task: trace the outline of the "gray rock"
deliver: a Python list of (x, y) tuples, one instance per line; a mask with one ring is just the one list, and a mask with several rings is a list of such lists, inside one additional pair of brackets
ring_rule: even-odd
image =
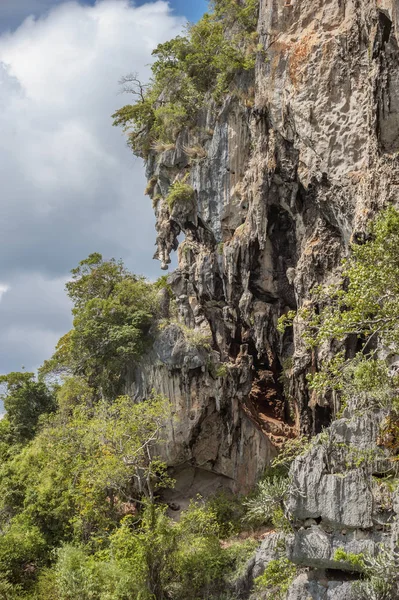
[(345, 534), (336, 532), (328, 533), (317, 526), (313, 526), (308, 529), (301, 529), (294, 534), (290, 539), (288, 543), (288, 558), (293, 562), (301, 566), (307, 566), (319, 569), (333, 569), (341, 571), (355, 571), (359, 570), (350, 563), (343, 561), (339, 561), (335, 560), (335, 554), (338, 549), (342, 549), (348, 553), (356, 554), (365, 553), (369, 554), (373, 556), (377, 554), (379, 543), (389, 543), (389, 535), (378, 532), (371, 535), (362, 531), (351, 531)]
[(314, 580), (307, 573), (303, 573), (296, 578), (289, 590), (286, 600), (360, 600), (351, 582), (333, 581), (329, 581), (325, 578), (321, 581)]
[(285, 535), (280, 533), (274, 533), (269, 535), (263, 540), (261, 545), (255, 554), (254, 563), (252, 571), (252, 576), (254, 579), (262, 575), (268, 563), (279, 558), (285, 554)]
[(332, 423), (328, 431), (315, 441), (309, 452), (297, 458), (291, 469), (292, 483), (292, 492), (288, 501), (288, 508), (294, 518), (299, 520), (320, 519), (326, 524), (336, 528), (370, 529), (378, 520), (376, 502), (371, 474), (392, 468), (382, 450), (377, 445), (379, 427), (385, 413), (377, 412), (349, 419), (340, 419)]
[(264, 573), (265, 569), (270, 562), (279, 558), (284, 555), (285, 542), (285, 538), (284, 534), (278, 533), (271, 533), (264, 539), (254, 555), (248, 563), (244, 574), (235, 584), (235, 592), (238, 598), (247, 598), (251, 595), (251, 591), (253, 587), (254, 579), (260, 576)]
[[(157, 188), (165, 199), (172, 182), (190, 172), (188, 182), (195, 190), (197, 202), (171, 210), (163, 199), (156, 204), (157, 257), (166, 269), (172, 252), (177, 250), (179, 267), (170, 279), (178, 317), (185, 327), (211, 332), (213, 351), (208, 353), (189, 344), (177, 326), (169, 327), (157, 340), (149, 361), (130, 367), (125, 390), (139, 402), (154, 389), (170, 398), (174, 418), (170, 419), (162, 453), (169, 465), (206, 471), (211, 481), (225, 480), (236, 491), (247, 491), (276, 453), (276, 445), (294, 433), (294, 426), (284, 420), (293, 408), (301, 432), (314, 435), (327, 427), (339, 409), (333, 396), (318, 398), (309, 392), (306, 376), (322, 356), (329, 357), (330, 347), (311, 357), (302, 340), (303, 324), (297, 322), (283, 338), (277, 331), (277, 319), (284, 312), (307, 304), (313, 286), (338, 281), (341, 259), (347, 255), (351, 240), (361, 239), (376, 211), (389, 204), (398, 204), (399, 152), (399, 26), (397, 0), (261, 0), (257, 33), (264, 52), (258, 53), (255, 71), (236, 79), (237, 93), (219, 106), (211, 100), (198, 116), (195, 129), (180, 132), (175, 149), (162, 154), (150, 153), (147, 165), (148, 178), (157, 177)], [(296, 534), (291, 546), (294, 559), (307, 567), (334, 566), (334, 550), (341, 542), (347, 550), (374, 549), (382, 530), (392, 529), (391, 545), (397, 537), (398, 499), (388, 503), (373, 482), (372, 474), (383, 474), (390, 465), (376, 443), (383, 412), (374, 412), (368, 417), (354, 416), (354, 405), (306, 455), (297, 459), (292, 470), (292, 492), (287, 504), (295, 520)], [(289, 600), (342, 600), (351, 596), (351, 583), (301, 575), (291, 589)], [(191, 160), (184, 148), (200, 144), (205, 149), (204, 158)], [(269, 555), (266, 547), (264, 557), (254, 558), (254, 565), (266, 565)], [(211, 365), (227, 365), (219, 377)], [(284, 394), (279, 380), (284, 363)]]
[(203, 367), (207, 364), (208, 356), (208, 351), (197, 347), (187, 340), (182, 329), (177, 325), (173, 324), (165, 328), (157, 337), (154, 346), (154, 350), (159, 360), (170, 369), (185, 369), (190, 370)]

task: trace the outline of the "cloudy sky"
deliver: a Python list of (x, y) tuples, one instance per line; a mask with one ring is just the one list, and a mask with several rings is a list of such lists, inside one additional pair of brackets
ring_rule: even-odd
[(131, 154), (120, 131), (112, 126), (111, 114), (130, 99), (120, 94), (118, 82), (124, 74), (136, 71), (142, 79), (148, 78), (152, 50), (157, 44), (178, 34), (187, 19), (196, 20), (206, 8), (205, 0), (178, 0), (149, 2), (122, 0), (100, 0), (96, 2), (53, 0), (0, 0), (0, 373), (22, 369), (34, 370), (52, 353), (55, 343), (70, 327), (70, 307), (63, 288), (69, 271), (91, 252), (99, 251), (106, 257), (122, 258), (131, 270), (154, 278), (160, 275), (159, 263), (152, 260), (155, 237), (151, 201), (143, 195), (145, 185), (143, 164)]

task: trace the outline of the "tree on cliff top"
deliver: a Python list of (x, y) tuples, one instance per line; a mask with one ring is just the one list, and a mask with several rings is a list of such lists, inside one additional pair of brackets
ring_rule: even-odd
[(229, 90), (237, 73), (254, 69), (257, 46), (257, 35), (256, 30), (259, 0), (213, 0), (211, 12), (204, 15), (198, 22), (187, 27), (186, 35), (177, 37), (158, 46), (153, 52), (155, 59), (152, 69), (153, 76), (149, 86), (144, 86), (133, 76), (122, 81), (125, 90), (134, 94), (135, 103), (123, 107), (112, 114), (114, 126), (122, 126), (129, 136), (129, 144), (136, 155), (147, 158), (151, 149), (158, 145), (174, 143), (180, 131), (186, 126), (193, 125), (196, 117), (205, 103), (206, 98), (212, 97), (218, 103)]

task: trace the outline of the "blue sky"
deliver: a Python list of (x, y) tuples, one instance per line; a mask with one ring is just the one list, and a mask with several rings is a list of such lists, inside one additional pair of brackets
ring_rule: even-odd
[(111, 116), (116, 109), (132, 101), (129, 96), (121, 95), (118, 83), (123, 75), (136, 71), (142, 80), (148, 80), (152, 49), (182, 32), (187, 18), (192, 21), (198, 18), (206, 7), (204, 0), (177, 0), (135, 4), (125, 0), (99, 0), (95, 3), (57, 0), (0, 0), (0, 179), (1, 183), (0, 208), (0, 373), (22, 369), (34, 370), (51, 355), (58, 339), (71, 328), (70, 304), (64, 290), (71, 269), (92, 252), (101, 252), (105, 258), (122, 258), (129, 269), (153, 279), (163, 274), (159, 262), (152, 259), (155, 249), (156, 232), (151, 201), (143, 195), (146, 185), (143, 162), (133, 156), (121, 131), (113, 127)]
[[(203, 0), (171, 0), (170, 4), (176, 12), (178, 14), (186, 16), (190, 21), (194, 21), (198, 20), (207, 9), (207, 2)], [(144, 4), (144, 2), (142, 1), (136, 4)]]

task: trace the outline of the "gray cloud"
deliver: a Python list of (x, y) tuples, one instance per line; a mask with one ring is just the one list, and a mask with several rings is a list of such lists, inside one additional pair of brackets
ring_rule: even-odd
[(0, 362), (3, 373), (12, 370), (19, 370), (24, 366), (30, 370), (38, 367), (45, 357), (51, 356), (54, 347), (62, 333), (68, 331), (71, 325), (70, 311), (71, 307), (64, 290), (65, 279), (46, 279), (43, 275), (36, 273), (30, 273), (13, 279), (6, 292), (0, 294)]
[(39, 15), (52, 8), (65, 0), (3, 0), (0, 3), (0, 30), (12, 29), (18, 26), (24, 18), (30, 15)]
[(0, 372), (19, 368), (23, 364), (29, 369), (38, 365), (50, 354), (55, 342), (70, 327), (69, 307), (63, 288), (68, 271), (92, 251), (100, 251), (107, 257), (122, 257), (133, 271), (153, 277), (160, 275), (159, 264), (151, 260), (155, 236), (151, 203), (143, 194), (145, 183), (142, 163), (130, 153), (119, 130), (112, 127), (111, 114), (130, 98), (119, 95), (118, 79), (124, 74), (136, 70), (143, 79), (148, 79), (152, 48), (181, 31), (182, 20), (172, 16), (165, 2), (158, 2), (135, 8), (125, 0), (104, 0), (93, 6), (82, 6), (73, 2), (61, 4), (39, 19), (28, 18), (15, 32), (0, 35), (0, 182), (0, 286), (8, 286), (8, 291), (0, 297)]

